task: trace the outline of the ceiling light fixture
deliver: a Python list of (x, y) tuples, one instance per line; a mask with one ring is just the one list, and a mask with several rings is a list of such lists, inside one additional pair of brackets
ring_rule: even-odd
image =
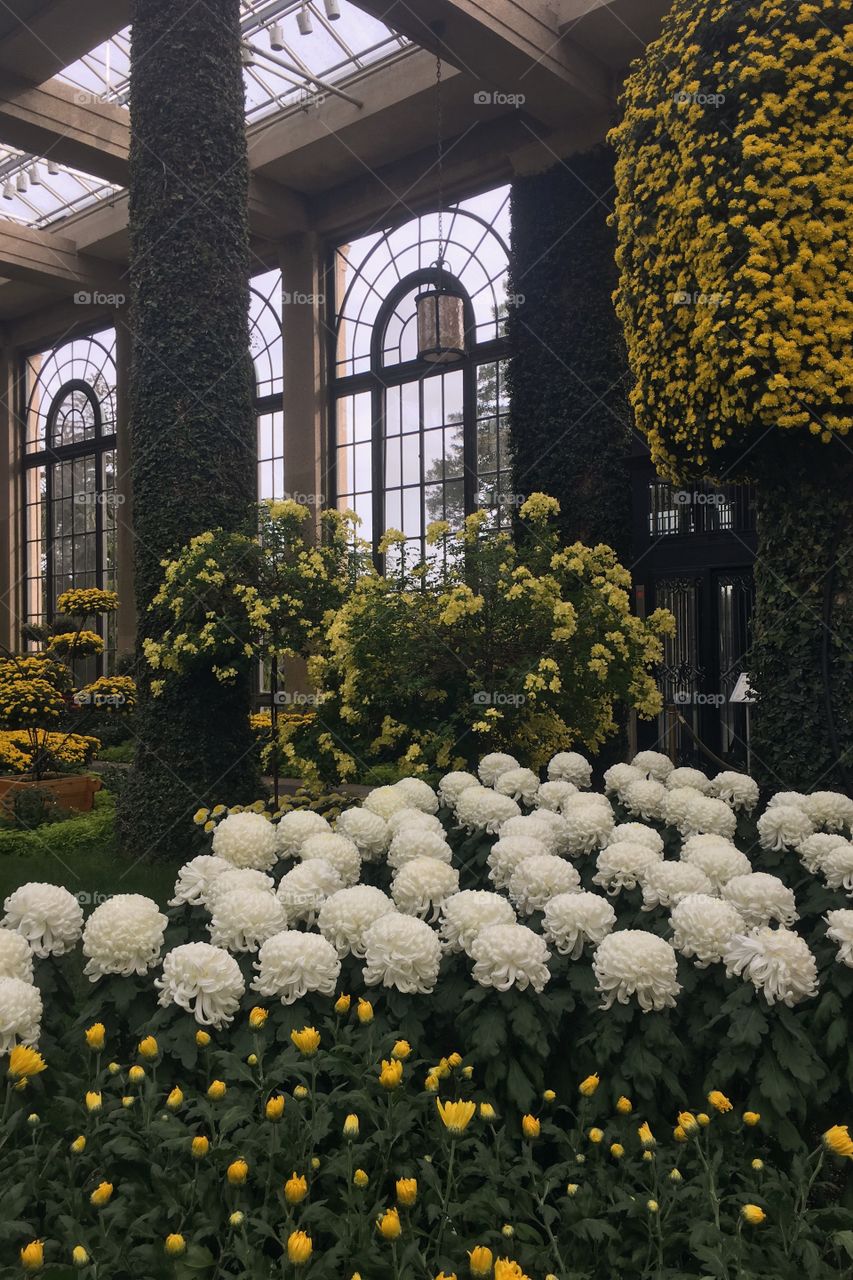
[(256, 61), (254, 53), (250, 45), (246, 42), (241, 42), (241, 62), (243, 67), (250, 67), (256, 65)]
[(57, 176), (60, 172), (60, 168), (58, 164), (55, 160), (48, 160), (47, 165), (47, 171), (49, 176)]
[(331, 21), (339, 20), (341, 17), (341, 10), (338, 0), (324, 0), (325, 11), (327, 19)]
[(29, 170), (29, 181), (34, 186), (42, 185), (42, 179), (40, 171), (37, 164), (34, 161)]
[(15, 193), (14, 185), (11, 180), (7, 180), (4, 185), (3, 190), (3, 199), (10, 200), (14, 199)]
[(300, 34), (305, 35), (311, 34), (313, 30), (313, 21), (308, 7), (304, 6), (297, 14), (297, 23)]
[(283, 24), (275, 20), (268, 28), (270, 47), (273, 51), (281, 51), (285, 49), (285, 41)]
[(26, 172), (24, 170), (20, 170), (16, 177), (16, 188), (19, 193), (25, 193), (28, 189), (28, 180)]

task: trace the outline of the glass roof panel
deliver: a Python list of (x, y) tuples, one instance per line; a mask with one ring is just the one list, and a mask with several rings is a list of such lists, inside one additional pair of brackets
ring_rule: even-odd
[[(251, 123), (276, 113), (319, 108), (330, 95), (350, 96), (343, 85), (367, 67), (395, 57), (415, 46), (347, 0), (241, 0), (247, 123)], [(38, 229), (96, 202), (108, 199), (122, 189), (103, 180), (52, 162), (50, 175), (47, 171), (47, 160), (0, 144), (0, 215)], [(93, 99), (126, 107), (129, 88), (130, 30), (128, 26), (66, 68), (57, 77)]]

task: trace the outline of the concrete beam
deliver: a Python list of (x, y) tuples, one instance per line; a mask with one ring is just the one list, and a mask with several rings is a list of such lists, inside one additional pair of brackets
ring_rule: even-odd
[[(603, 65), (588, 52), (582, 53), (561, 37), (555, 12), (544, 0), (446, 0), (362, 0), (357, 0), (360, 9), (383, 21), (470, 75), (481, 91), (522, 97), (525, 110), (541, 122), (551, 126), (565, 122), (567, 111), (586, 106), (604, 107), (612, 98), (612, 82)], [(435, 34), (435, 23), (441, 23), (440, 35)]]
[(0, 71), (35, 84), (44, 82), (110, 37), (130, 22), (130, 0), (64, 0), (15, 0), (13, 14), (14, 24), (0, 26)]
[(9, 279), (56, 287), (62, 292), (119, 292), (119, 277), (105, 266), (80, 254), (74, 241), (51, 232), (33, 230), (7, 220), (0, 220), (0, 274)]
[(672, 0), (567, 0), (561, 0), (558, 22), (562, 39), (583, 51), (590, 51), (608, 68), (617, 72), (623, 71), (659, 33), (662, 19), (671, 7)]
[(46, 157), (118, 185), (126, 185), (128, 166), (129, 124), (127, 111), (114, 104), (104, 102), (57, 79), (51, 79), (38, 87), (8, 78), (0, 87), (0, 140), (23, 151)]

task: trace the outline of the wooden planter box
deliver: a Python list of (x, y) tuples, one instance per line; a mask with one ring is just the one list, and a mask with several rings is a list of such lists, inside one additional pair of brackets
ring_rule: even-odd
[(60, 808), (70, 813), (80, 813), (92, 811), (95, 793), (101, 789), (102, 783), (100, 779), (86, 774), (78, 775), (59, 775), (49, 776), (37, 781), (31, 779), (18, 777), (0, 777), (0, 808), (11, 811), (14, 803), (14, 792), (25, 790), (42, 790), (51, 794)]

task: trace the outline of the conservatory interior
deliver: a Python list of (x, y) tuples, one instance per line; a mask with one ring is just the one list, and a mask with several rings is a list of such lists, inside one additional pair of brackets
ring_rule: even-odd
[(853, 538), (849, 14), (837, 0), (5, 0), (0, 5), (0, 523), (0, 1189), (0, 1277), (178, 1280), (795, 1280), (853, 1276)]

